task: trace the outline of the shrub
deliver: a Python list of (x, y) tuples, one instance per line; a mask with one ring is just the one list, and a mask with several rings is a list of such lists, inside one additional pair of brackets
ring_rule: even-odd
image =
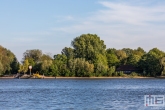
[(134, 72), (133, 72), (129, 75), (133, 77), (135, 76), (138, 76), (138, 74)]

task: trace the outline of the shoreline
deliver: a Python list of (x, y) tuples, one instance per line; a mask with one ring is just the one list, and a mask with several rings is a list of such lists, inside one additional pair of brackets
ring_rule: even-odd
[(156, 77), (56, 77), (56, 79), (130, 79), (134, 78), (134, 79), (138, 78), (139, 79), (143, 79), (144, 78), (145, 79), (154, 78)]
[[(131, 77), (53, 77), (43, 76), (45, 77), (40, 79), (148, 79), (159, 78), (161, 77), (143, 77), (139, 76)], [(0, 77), (0, 79), (16, 79), (13, 77)], [(31, 79), (36, 79), (34, 78), (28, 78)], [(164, 76), (163, 78), (165, 78)]]

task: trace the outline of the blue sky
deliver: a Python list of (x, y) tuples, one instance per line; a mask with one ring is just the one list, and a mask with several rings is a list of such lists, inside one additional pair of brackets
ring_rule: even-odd
[(86, 33), (97, 34), (101, 39), (105, 41), (107, 48), (114, 48), (119, 49), (126, 48), (130, 48), (134, 49), (138, 47), (142, 47), (147, 51), (155, 47), (165, 51), (165, 0), (0, 0), (0, 44), (6, 48), (10, 49), (17, 57), (20, 62), (26, 50), (33, 49), (39, 49), (43, 51), (43, 53), (51, 53), (52, 55), (60, 53), (64, 47), (69, 47), (72, 40), (76, 37)]

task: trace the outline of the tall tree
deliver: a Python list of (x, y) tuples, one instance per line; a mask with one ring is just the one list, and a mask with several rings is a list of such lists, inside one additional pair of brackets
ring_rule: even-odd
[(4, 69), (2, 63), (0, 61), (0, 76), (3, 75), (3, 71)]
[(27, 51), (23, 53), (23, 61), (27, 59), (32, 58), (34, 61), (35, 62), (37, 63), (40, 62), (40, 58), (42, 57), (42, 51), (38, 49), (34, 49), (32, 50), (25, 50)]
[(51, 66), (53, 62), (52, 60), (53, 60), (49, 55), (43, 54), (40, 60), (41, 64), (41, 66), (42, 72), (46, 72), (47, 75), (49, 69)]
[[(18, 64), (17, 60), (14, 54), (9, 50), (1, 46), (0, 47), (0, 64), (1, 62), (0, 67), (0, 73), (1, 75), (13, 73), (14, 71), (13, 71), (11, 70), (15, 70), (17, 69), (15, 68), (17, 67), (13, 66), (15, 61), (16, 66)], [(18, 71), (15, 71), (16, 73)]]
[[(54, 67), (57, 67), (58, 69), (57, 73), (59, 73), (57, 75), (61, 76), (65, 76), (66, 72), (68, 72), (67, 67), (67, 59), (66, 55), (58, 54), (53, 56), (55, 57), (54, 58), (53, 63)], [(57, 70), (57, 69), (56, 68), (56, 70)]]
[(24, 65), (24, 69), (23, 72), (26, 73), (28, 71), (29, 67), (29, 63), (27, 59), (24, 61), (23, 67)]
[(151, 49), (147, 54), (146, 54), (142, 57), (139, 63), (139, 65), (143, 70), (144, 71), (145, 71), (147, 75), (152, 76), (156, 76), (161, 75), (161, 70), (160, 59), (165, 56), (165, 53), (162, 51), (156, 48)]
[(113, 66), (117, 67), (115, 66), (119, 65), (119, 61), (120, 62), (115, 54), (107, 54), (107, 60), (109, 68)]
[(28, 59), (25, 59), (23, 63), (24, 64), (20, 64), (19, 69), (18, 71), (21, 72), (25, 73), (24, 74), (28, 71), (29, 67), (29, 64)]
[(127, 62), (127, 56), (125, 51), (121, 50), (116, 50), (116, 55), (118, 59), (119, 60), (121, 65), (125, 65)]
[(135, 50), (134, 49), (134, 54), (139, 56), (142, 57), (145, 53), (146, 55), (146, 53), (143, 48), (139, 47)]
[(138, 66), (138, 63), (141, 58), (140, 56), (132, 54), (133, 55), (130, 55), (127, 59), (127, 64), (135, 66)]
[(67, 59), (70, 60), (68, 59), (73, 59), (74, 57), (74, 49), (73, 49), (69, 47), (70, 48), (66, 47), (64, 48), (63, 48), (61, 53), (64, 55), (66, 55)]
[(93, 64), (96, 57), (98, 54), (105, 55), (106, 51), (105, 52), (106, 46), (107, 45), (105, 45), (103, 40), (100, 40), (100, 36), (99, 38), (96, 34), (82, 34), (81, 36), (77, 37), (73, 40), (71, 44), (73, 47), (76, 59), (77, 58), (84, 58), (88, 61), (91, 61)]
[(132, 55), (134, 50), (129, 48), (124, 48), (122, 49), (126, 54), (126, 56), (128, 56)]
[(43, 58), (42, 55), (43, 57), (42, 51), (38, 49), (34, 49), (30, 50), (26, 50), (23, 54), (23, 61), (22, 62), (24, 62), (26, 60), (28, 60), (30, 66), (31, 65), (33, 67), (32, 72), (34, 72), (34, 73), (38, 71), (41, 72), (41, 62), (42, 62), (41, 58)]
[(114, 48), (108, 48), (106, 51), (107, 54), (116, 54), (116, 49)]

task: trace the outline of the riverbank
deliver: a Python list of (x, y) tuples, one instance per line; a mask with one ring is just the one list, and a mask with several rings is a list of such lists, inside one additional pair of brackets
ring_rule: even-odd
[(14, 77), (0, 77), (0, 79), (14, 79)]
[[(112, 79), (125, 78), (137, 78), (141, 79), (145, 78), (149, 79), (147, 78), (160, 78), (158, 77), (143, 77), (139, 76), (131, 77), (55, 77), (43, 76), (45, 77), (41, 79)], [(0, 79), (14, 79), (14, 77), (10, 77), (12, 76), (8, 77), (0, 77)], [(32, 79), (34, 78), (29, 78)], [(162, 78), (162, 77), (161, 76), (161, 78)], [(165, 77), (164, 76), (164, 78), (165, 78)]]
[(154, 77), (142, 77), (136, 76), (138, 77), (56, 77), (56, 79), (74, 79), (72, 78), (79, 79), (85, 79), (83, 78), (90, 79), (112, 79), (125, 78), (156, 78)]

